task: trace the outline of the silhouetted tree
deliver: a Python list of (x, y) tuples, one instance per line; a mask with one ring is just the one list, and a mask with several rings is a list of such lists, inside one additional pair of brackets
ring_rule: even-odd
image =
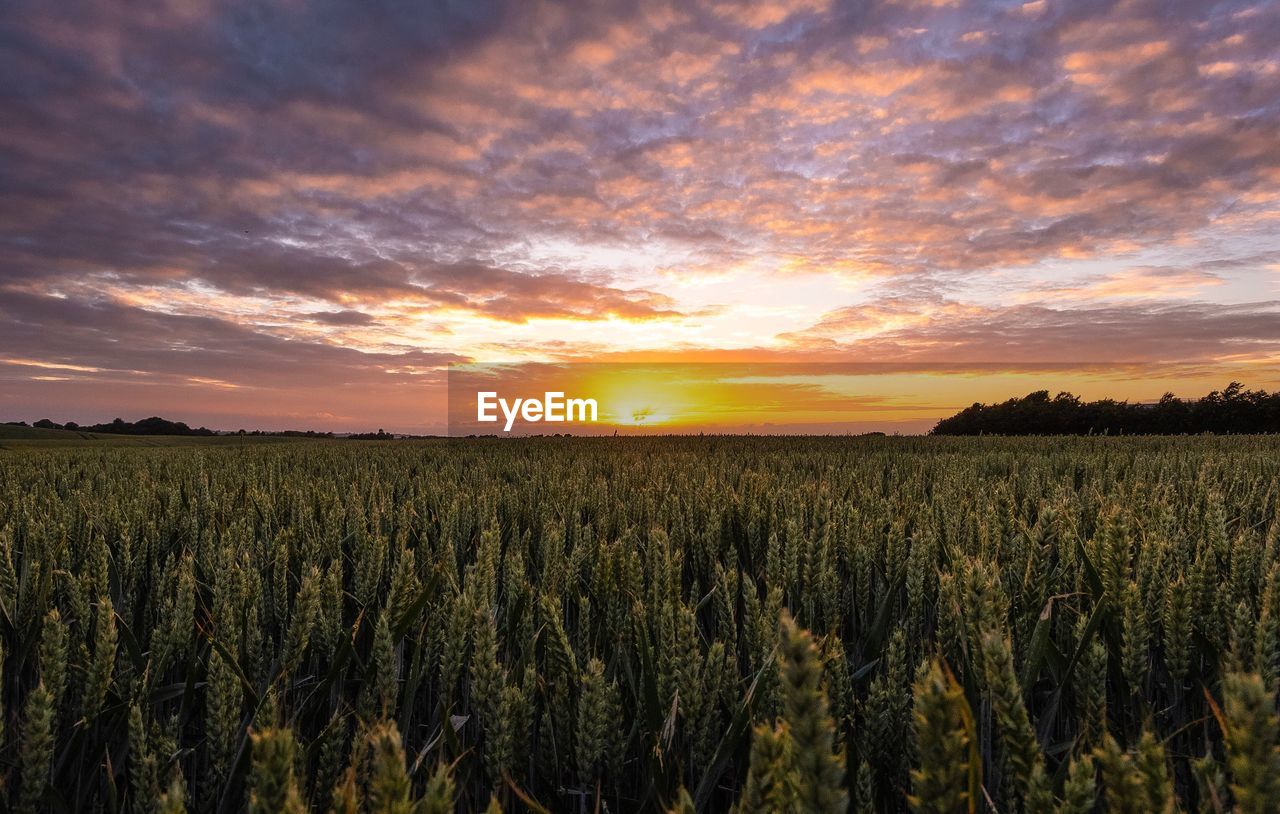
[(973, 435), (984, 434), (1017, 435), (1124, 434), (1270, 433), (1280, 431), (1280, 393), (1247, 390), (1240, 382), (1233, 382), (1221, 391), (1214, 391), (1196, 401), (1180, 399), (1166, 392), (1157, 403), (1145, 404), (1103, 399), (1086, 403), (1070, 393), (1062, 392), (1050, 400), (1047, 390), (1036, 391), (1025, 396), (990, 405), (977, 403), (938, 423), (932, 432), (938, 435)]
[(156, 416), (152, 416), (136, 422), (126, 422), (118, 418), (108, 424), (100, 424), (79, 428), (84, 431), (114, 434), (139, 435), (199, 436), (210, 436), (217, 435), (214, 431), (204, 427), (194, 429), (182, 422), (169, 421)]

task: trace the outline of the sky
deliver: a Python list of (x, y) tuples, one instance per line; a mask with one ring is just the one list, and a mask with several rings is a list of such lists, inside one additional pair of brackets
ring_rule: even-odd
[(1280, 3), (1270, 0), (966, 2), (962, 0), (747, 2), (563, 2), (479, 0), (340, 0), (115, 2), (8, 0), (0, 15), (0, 420), (102, 421), (156, 415), (219, 428), (433, 431), (441, 425), (450, 362), (827, 362), (946, 367), (949, 378), (890, 387), (903, 410), (858, 419), (914, 431), (966, 404), (1046, 389), (1138, 399), (1201, 394), (1235, 379), (1272, 390), (1280, 382)]

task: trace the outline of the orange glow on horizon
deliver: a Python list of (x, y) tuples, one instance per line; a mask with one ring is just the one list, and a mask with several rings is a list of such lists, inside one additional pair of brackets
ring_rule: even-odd
[[(1223, 385), (1214, 374), (1189, 375), (1187, 371), (1169, 371), (1162, 379), (1136, 375), (1133, 367), (1099, 366), (1091, 371), (1069, 370), (1058, 364), (1007, 370), (995, 365), (964, 370), (949, 366), (919, 366), (914, 370), (878, 365), (802, 363), (616, 363), (524, 364), (505, 366), (462, 366), (450, 372), (450, 421), (457, 434), (493, 434), (494, 427), (473, 425), (474, 395), (478, 390), (495, 391), (504, 398), (538, 398), (547, 392), (560, 392), (567, 398), (594, 398), (600, 409), (595, 424), (521, 424), (515, 434), (684, 433), (854, 433), (872, 431), (915, 433), (927, 431), (938, 420), (976, 402), (997, 402), (1038, 390), (1069, 391), (1085, 399), (1110, 397), (1134, 401), (1155, 401), (1167, 390), (1186, 397), (1199, 396)], [(1187, 386), (1203, 382), (1201, 390)]]

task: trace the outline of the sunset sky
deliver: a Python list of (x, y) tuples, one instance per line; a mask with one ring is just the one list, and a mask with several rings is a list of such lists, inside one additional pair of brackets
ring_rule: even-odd
[(1171, 1), (613, 3), (349, 0), (259, 2), (15, 0), (0, 5), (0, 420), (101, 421), (154, 414), (207, 426), (432, 432), (443, 424), (445, 368), (450, 362), (567, 361), (733, 361), (945, 364), (951, 375), (923, 386), (894, 385), (901, 407), (872, 422), (913, 432), (961, 406), (1045, 388), (1140, 399), (1204, 393), (1233, 379), (1272, 390), (1280, 379), (1280, 2)]

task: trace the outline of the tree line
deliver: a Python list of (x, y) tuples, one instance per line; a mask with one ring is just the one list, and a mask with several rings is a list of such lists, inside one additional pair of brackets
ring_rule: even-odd
[[(183, 422), (170, 421), (153, 415), (135, 422), (127, 422), (120, 418), (115, 418), (112, 422), (89, 425), (81, 425), (73, 421), (60, 424), (47, 418), (36, 421), (30, 426), (37, 428), (99, 433), (134, 435), (207, 436), (217, 435), (215, 431), (205, 427), (193, 428)], [(8, 422), (20, 426), (26, 422)]]
[(1092, 434), (1169, 435), (1212, 433), (1219, 434), (1265, 434), (1280, 431), (1280, 391), (1248, 390), (1239, 382), (1233, 382), (1223, 390), (1216, 390), (1199, 399), (1181, 399), (1168, 392), (1155, 403), (1134, 403), (1105, 399), (1087, 402), (1068, 392), (1061, 392), (1051, 398), (1046, 389), (991, 405), (977, 403), (939, 422), (931, 432), (935, 435), (1088, 435)]

